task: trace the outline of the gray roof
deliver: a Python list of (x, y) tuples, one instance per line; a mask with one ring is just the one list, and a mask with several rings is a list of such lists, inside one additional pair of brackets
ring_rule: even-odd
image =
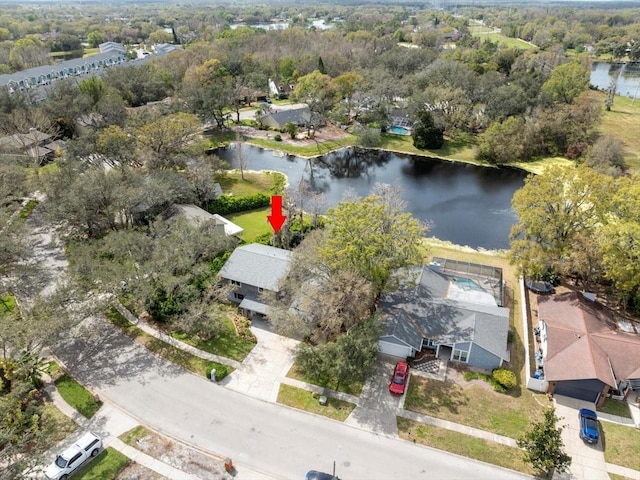
[(309, 107), (305, 105), (301, 107), (278, 111), (273, 111), (259, 117), (258, 120), (268, 117), (270, 117), (277, 123), (282, 126), (290, 122), (299, 125), (309, 121), (311, 113)]
[(12, 82), (18, 83), (21, 81), (48, 75), (55, 72), (57, 73), (62, 71), (87, 65), (96, 64), (102, 61), (109, 60), (121, 59), (123, 54), (116, 51), (111, 51), (94, 55), (84, 58), (78, 58), (65, 61), (51, 65), (45, 65), (10, 74), (6, 74), (0, 75), (0, 86), (5, 86)]
[(238, 235), (243, 232), (243, 228), (239, 226), (227, 219), (217, 214), (212, 214), (197, 206), (192, 204), (174, 204), (171, 210), (175, 210), (177, 214), (183, 216), (196, 225), (206, 221), (213, 221), (215, 224), (223, 227), (226, 236)]
[(220, 272), (222, 278), (261, 288), (272, 291), (278, 291), (278, 281), (287, 274), (291, 259), (291, 252), (289, 251), (265, 245), (255, 243), (236, 248), (223, 267)]
[[(386, 314), (385, 324), (386, 328), (385, 335), (392, 335), (410, 345), (419, 347), (423, 338), (432, 338), (436, 343), (445, 344), (471, 342), (506, 360), (510, 359), (507, 347), (507, 337), (509, 326), (509, 310), (485, 302), (486, 298), (482, 298), (480, 303), (476, 303), (478, 298), (475, 291), (471, 293), (467, 301), (461, 300), (460, 290), (455, 288), (448, 277), (423, 265), (417, 272), (417, 281), (409, 281), (395, 292), (385, 294), (380, 301), (380, 306)], [(449, 291), (455, 291), (453, 299)]]
[(245, 297), (240, 304), (238, 308), (242, 308), (259, 313), (266, 316), (268, 306), (262, 302), (246, 297)]
[(113, 52), (113, 51), (122, 53), (126, 53), (126, 48), (122, 44), (110, 41), (109, 42), (105, 42), (100, 44), (98, 47), (99, 47), (100, 53)]

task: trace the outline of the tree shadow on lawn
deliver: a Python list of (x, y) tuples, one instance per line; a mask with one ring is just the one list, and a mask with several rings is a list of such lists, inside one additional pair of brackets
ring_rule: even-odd
[(413, 376), (405, 402), (405, 408), (418, 412), (428, 414), (442, 409), (446, 409), (453, 414), (458, 414), (461, 406), (467, 405), (469, 400), (462, 388), (452, 381), (440, 381)]

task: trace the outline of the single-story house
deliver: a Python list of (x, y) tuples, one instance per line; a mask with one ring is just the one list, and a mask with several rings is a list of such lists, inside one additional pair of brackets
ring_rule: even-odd
[(279, 282), (288, 272), (291, 261), (291, 252), (270, 246), (255, 243), (236, 248), (220, 271), (220, 277), (232, 284), (234, 288), (229, 296), (230, 300), (237, 303), (247, 317), (263, 318), (267, 312), (267, 306), (262, 298), (264, 291), (279, 292)]
[(6, 137), (0, 138), (0, 154), (29, 157), (31, 159), (37, 159), (39, 164), (54, 157), (55, 152), (63, 147), (64, 142), (51, 142), (52, 135), (40, 131), (32, 127), (28, 133), (17, 133)]
[(285, 125), (290, 122), (298, 126), (308, 125), (311, 120), (311, 112), (308, 105), (303, 105), (285, 110), (278, 110), (277, 106), (272, 109), (274, 110), (256, 116), (256, 120), (263, 125), (276, 129), (280, 129)]
[(604, 401), (608, 394), (627, 395), (632, 388), (640, 388), (640, 336), (620, 329), (614, 313), (596, 300), (587, 298), (582, 294), (574, 291), (550, 296), (538, 298), (538, 317), (539, 321), (536, 331), (539, 336), (544, 380), (548, 382), (548, 393), (558, 394), (593, 402), (600, 406)]
[(178, 215), (188, 219), (197, 225), (206, 221), (213, 221), (220, 232), (225, 234), (227, 236), (236, 236), (243, 232), (243, 228), (235, 224), (229, 220), (217, 214), (212, 214), (201, 208), (192, 204), (175, 204), (170, 207), (170, 213), (173, 215)]
[(483, 288), (478, 281), (463, 277), (459, 274), (451, 275), (439, 271), (439, 263), (412, 269), (402, 276), (401, 285), (397, 291), (382, 295), (379, 306), (384, 313), (383, 320), (385, 329), (379, 341), (379, 351), (397, 357), (413, 357), (423, 349), (435, 350), (437, 358), (464, 363), (477, 368), (489, 370), (496, 368), (509, 361), (510, 356), (507, 344), (509, 328), (509, 310), (499, 306), (493, 294)]

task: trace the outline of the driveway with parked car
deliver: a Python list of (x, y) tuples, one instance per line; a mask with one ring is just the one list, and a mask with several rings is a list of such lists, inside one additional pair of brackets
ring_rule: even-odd
[[(603, 442), (589, 443), (582, 438), (579, 414), (580, 409), (596, 410), (593, 403), (559, 395), (554, 395), (554, 401), (556, 408), (556, 415), (560, 418), (559, 425), (564, 426), (562, 433), (562, 439), (565, 445), (565, 452), (573, 458), (568, 474), (554, 476), (554, 478), (565, 478), (591, 480), (606, 480), (610, 478), (606, 470), (603, 449)], [(600, 426), (596, 424), (598, 431)], [(591, 429), (595, 425), (591, 424)]]

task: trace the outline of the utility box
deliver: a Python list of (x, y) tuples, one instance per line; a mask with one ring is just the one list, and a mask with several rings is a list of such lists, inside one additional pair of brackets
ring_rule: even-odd
[(326, 405), (328, 401), (328, 397), (325, 395), (321, 395), (319, 398), (319, 404), (324, 406)]

